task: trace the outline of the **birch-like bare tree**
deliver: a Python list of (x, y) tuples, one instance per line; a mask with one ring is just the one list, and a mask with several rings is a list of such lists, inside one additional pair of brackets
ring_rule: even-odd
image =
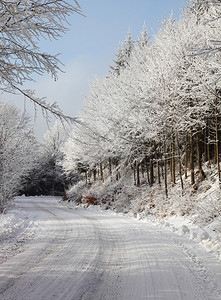
[(34, 81), (34, 74), (42, 74), (46, 72), (50, 74), (54, 80), (57, 80), (57, 73), (60, 69), (60, 62), (57, 55), (53, 55), (43, 52), (39, 45), (40, 38), (44, 38), (52, 40), (61, 37), (68, 29), (68, 23), (67, 18), (70, 14), (75, 13), (81, 14), (80, 6), (76, 0), (71, 1), (53, 0), (7, 0), (5, 1), (0, 1), (0, 90), (4, 92), (15, 93), (20, 93), (37, 105), (39, 105), (46, 114), (49, 112), (61, 119), (68, 121), (72, 121), (75, 119), (64, 115), (56, 103), (50, 104), (43, 98), (38, 98), (33, 90), (25, 90), (22, 85), (28, 81)]

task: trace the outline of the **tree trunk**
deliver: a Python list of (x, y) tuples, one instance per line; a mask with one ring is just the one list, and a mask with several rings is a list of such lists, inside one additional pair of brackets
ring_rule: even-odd
[(200, 147), (200, 131), (198, 131), (196, 135), (197, 152), (197, 156), (198, 168), (201, 179), (204, 180), (205, 178), (206, 177), (204, 172), (202, 168), (201, 154)]
[(116, 176), (116, 180), (119, 181), (121, 177), (120, 172), (118, 171)]
[(109, 160), (109, 165), (108, 163), (109, 171), (109, 175), (112, 183), (112, 162), (110, 157)]
[(117, 160), (115, 160), (115, 164), (116, 176), (116, 181), (119, 181), (120, 177), (120, 173), (119, 168), (118, 169), (119, 164)]
[(145, 173), (144, 165), (144, 161), (143, 159), (141, 163), (141, 167), (142, 179), (146, 178), (145, 177), (144, 175)]
[(159, 186), (161, 182), (160, 181), (160, 176), (159, 161), (157, 155), (157, 149), (156, 151), (157, 147), (155, 142), (154, 144), (155, 152), (155, 156), (157, 168), (157, 176), (158, 180), (158, 184)]
[(192, 186), (195, 182), (194, 169), (194, 151), (193, 136), (191, 131), (190, 138), (190, 168), (191, 182)]
[(182, 192), (182, 196), (183, 194), (183, 188), (184, 190), (183, 186), (182, 173), (181, 161), (180, 150), (179, 146), (178, 133), (176, 129), (176, 133), (177, 149), (178, 155), (179, 167), (179, 171), (181, 186)]
[(136, 185), (136, 162), (135, 160), (133, 167), (134, 181), (134, 185)]
[(100, 163), (100, 174), (101, 182), (104, 182), (103, 170), (102, 163)]
[(170, 157), (169, 164), (170, 162), (169, 166), (170, 168), (171, 182), (172, 180), (173, 175), (172, 168), (172, 139), (170, 139)]
[(218, 98), (217, 91), (215, 88), (215, 98), (216, 96), (215, 101), (215, 123), (216, 139), (216, 155), (217, 171), (219, 183), (220, 188), (221, 186), (220, 177), (220, 173), (219, 156), (219, 144), (218, 127), (218, 108), (217, 110), (218, 102)]
[(136, 165), (137, 181), (137, 185), (139, 188), (140, 184), (140, 167), (139, 169), (140, 164), (138, 162)]
[(154, 182), (154, 176), (153, 161), (151, 157), (150, 160), (150, 186), (152, 186)]
[(171, 130), (171, 170), (172, 182), (173, 184), (177, 183), (175, 181), (175, 146), (174, 139), (173, 130)]
[(215, 123), (214, 138), (214, 165), (218, 164), (217, 163), (217, 153), (216, 149), (217, 151), (216, 142), (216, 115), (215, 118)]
[(209, 168), (211, 166), (211, 162), (210, 149), (210, 124), (208, 120), (208, 130), (207, 145), (207, 154)]
[(207, 162), (208, 158), (207, 151), (207, 127), (205, 127), (203, 132), (204, 134), (204, 162)]
[(164, 177), (165, 191), (166, 197), (168, 197), (168, 193), (167, 182), (167, 158), (166, 151), (166, 147), (165, 136), (163, 141), (164, 157)]
[[(163, 157), (162, 155), (161, 164), (161, 171), (162, 181), (164, 178), (164, 162)], [(161, 153), (163, 153), (163, 144), (162, 146)]]
[(88, 171), (88, 181), (90, 184), (91, 180), (92, 173), (90, 169)]
[(93, 172), (94, 182), (96, 181), (96, 176), (97, 172), (96, 168), (92, 170), (94, 171)]
[(185, 179), (187, 179), (187, 175), (188, 161), (188, 134), (186, 134), (186, 138), (185, 153)]
[(150, 185), (150, 180), (149, 173), (148, 160), (146, 155), (145, 157), (145, 164), (147, 176), (147, 180), (149, 185)]

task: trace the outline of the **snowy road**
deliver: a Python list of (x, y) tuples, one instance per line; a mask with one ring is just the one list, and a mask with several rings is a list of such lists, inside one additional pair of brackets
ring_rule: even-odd
[(132, 218), (120, 216), (110, 212), (99, 212), (95, 210), (74, 209), (66, 207), (52, 199), (36, 198), (25, 199), (21, 198), (17, 204), (25, 210), (29, 219), (35, 220), (38, 230), (32, 239), (25, 242), (22, 251), (16, 253), (0, 264), (0, 299), (33, 300), (69, 299), (74, 300), (86, 299), (91, 300), (100, 299), (137, 300), (144, 299), (179, 300), (183, 299), (190, 300), (196, 299), (201, 300), (216, 300), (221, 299), (221, 264), (212, 255), (206, 252), (193, 242), (148, 222), (141, 222)]

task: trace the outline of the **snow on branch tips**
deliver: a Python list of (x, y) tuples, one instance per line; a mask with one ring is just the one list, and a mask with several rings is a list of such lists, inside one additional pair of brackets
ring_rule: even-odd
[(198, 0), (196, 1), (188, 1), (192, 4), (189, 9), (196, 17), (196, 26), (200, 26), (202, 23), (207, 29), (207, 42), (203, 45), (198, 45), (198, 47), (191, 49), (193, 51), (193, 55), (202, 55), (208, 58), (209, 57), (216, 54), (216, 53), (221, 52), (221, 42), (220, 29), (214, 37), (214, 28), (220, 28), (221, 16), (221, 0)]
[[(28, 92), (22, 89), (22, 85), (28, 81), (34, 81), (33, 74), (42, 74), (46, 72), (50, 74), (54, 80), (57, 80), (57, 73), (61, 70), (59, 66), (61, 63), (57, 56), (42, 52), (38, 44), (41, 38), (47, 38), (51, 40), (61, 37), (68, 29), (68, 24), (67, 17), (72, 13), (82, 14), (78, 1), (74, 1), (74, 6), (67, 1), (55, 0), (34, 0), (30, 1), (24, 0), (16, 0), (14, 1), (0, 1), (0, 14), (1, 18), (0, 29), (0, 91), (5, 92), (14, 93), (19, 92), (38, 105), (44, 110), (51, 112), (61, 119), (65, 119), (59, 108), (55, 108), (55, 104), (47, 104), (39, 98), (35, 97), (33, 92)], [(67, 120), (75, 121), (76, 118), (66, 117)]]

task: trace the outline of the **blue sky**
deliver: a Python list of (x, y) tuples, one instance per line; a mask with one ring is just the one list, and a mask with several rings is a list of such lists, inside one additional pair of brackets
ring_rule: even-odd
[[(53, 42), (45, 41), (41, 42), (42, 51), (51, 53), (52, 54), (61, 53), (60, 58), (65, 65), (61, 68), (66, 72), (59, 74), (59, 79), (55, 82), (47, 74), (36, 79), (36, 83), (30, 83), (26, 86), (36, 90), (36, 95), (42, 97), (46, 96), (51, 103), (57, 101), (64, 113), (74, 116), (78, 115), (83, 106), (84, 98), (95, 75), (102, 77), (107, 74), (108, 66), (112, 65), (112, 61), (120, 43), (124, 41), (130, 29), (134, 41), (138, 38), (145, 22), (150, 36), (157, 32), (161, 23), (164, 18), (168, 18), (173, 10), (174, 16), (178, 18), (181, 13), (182, 9), (186, 4), (185, 0), (99, 0), (79, 0), (82, 10), (86, 17), (74, 14), (67, 20), (71, 25), (70, 29), (66, 35), (58, 40)], [(42, 120), (40, 110), (36, 122), (36, 132), (39, 137), (47, 128), (46, 122)], [(23, 106), (23, 97), (18, 97), (13, 102), (17, 103), (21, 109)], [(28, 104), (28, 109), (33, 116), (33, 106)], [(7, 95), (7, 99), (12, 99), (13, 97)]]
[(174, 16), (178, 17), (185, 2), (184, 0), (120, 0), (95, 0), (91, 1), (85, 0), (80, 0), (81, 7), (86, 16), (85, 18), (74, 15), (69, 19), (71, 23), (71, 29), (67, 36), (58, 42), (57, 45), (59, 49), (63, 53), (62, 58), (67, 62), (66, 60), (80, 55), (90, 56), (99, 59), (100, 57), (109, 59), (110, 61), (119, 44), (119, 42), (124, 40), (129, 29), (136, 40), (139, 35), (145, 20), (150, 36), (155, 32), (157, 32), (163, 18), (168, 17), (173, 9)]

